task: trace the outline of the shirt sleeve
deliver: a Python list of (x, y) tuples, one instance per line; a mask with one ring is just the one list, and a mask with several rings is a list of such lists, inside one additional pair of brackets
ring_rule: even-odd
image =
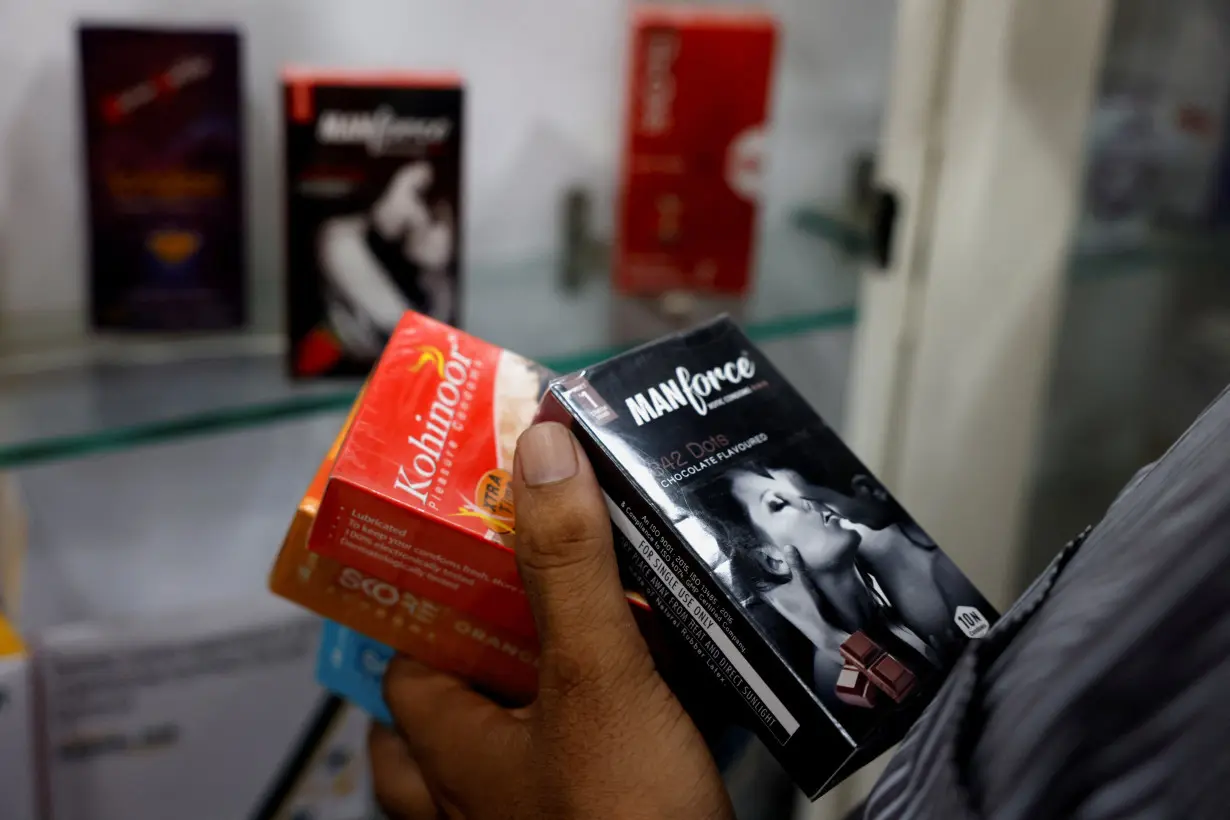
[(982, 640), (971, 645), (852, 820), (1080, 818), (1086, 820), (1139, 817), (1223, 820), (1230, 805), (1230, 745), (1224, 740), (1230, 721), (1230, 525), (1230, 400), (1225, 392), (1161, 459), (1135, 476), (1093, 530), (1070, 545)]

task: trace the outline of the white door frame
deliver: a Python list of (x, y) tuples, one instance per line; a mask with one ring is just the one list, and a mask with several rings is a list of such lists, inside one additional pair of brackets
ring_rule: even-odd
[[(851, 408), (857, 418), (861, 409), (881, 401), (894, 411), (880, 430), (855, 427), (855, 448), (880, 441), (874, 459), (887, 484), (996, 604), (1006, 605), (1016, 592), (1017, 542), (1029, 488), (1063, 290), (1069, 245), (1078, 214), (1086, 129), (1100, 68), (1111, 3), (1105, 0), (953, 0), (950, 66), (937, 142), (927, 149), (934, 164), (931, 206), (903, 218), (926, 220), (901, 232), (916, 237), (904, 280), (908, 289), (897, 347), (875, 357), (875, 316), (886, 309), (901, 310), (882, 296), (872, 280), (884, 275), (867, 271), (860, 309), (868, 321), (857, 329)], [(890, 367), (896, 376), (884, 391), (870, 375)]]
[[(898, 195), (899, 213), (889, 269), (863, 271), (846, 421), (850, 444), (996, 605), (1008, 604), (1019, 586), (1020, 532), (1030, 488), (1070, 240), (1077, 217), (1085, 131), (1097, 83), (1112, 3), (1106, 0), (901, 0), (890, 94), (880, 154), (879, 181)], [(840, 817), (866, 793), (880, 768), (872, 765), (803, 814), (815, 820)]]

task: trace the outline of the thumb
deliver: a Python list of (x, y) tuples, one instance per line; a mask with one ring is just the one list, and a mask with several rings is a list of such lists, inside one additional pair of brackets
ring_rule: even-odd
[(541, 641), (540, 690), (544, 692), (621, 679), (639, 669), (652, 670), (652, 661), (625, 599), (614, 554), (612, 527), (605, 501), (588, 460), (568, 428), (549, 421), (529, 428), (519, 439), (514, 462), (513, 494), (516, 508), (516, 551), (521, 576), (530, 601)]

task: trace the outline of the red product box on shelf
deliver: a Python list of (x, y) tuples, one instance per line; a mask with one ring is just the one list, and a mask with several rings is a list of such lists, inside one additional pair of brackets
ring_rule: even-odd
[(408, 313), (398, 324), (367, 385), (328, 478), (307, 546), (310, 550), (408, 592), (422, 596), (501, 628), (506, 635), (534, 638), (533, 622), (512, 551), (503, 540), (513, 532), (511, 473), (517, 435), (530, 423), (549, 374), (535, 363), (416, 313)]
[(652, 295), (680, 289), (725, 295), (745, 293), (750, 284), (769, 97), (776, 44), (776, 24), (772, 16), (759, 10), (647, 6), (633, 7), (627, 107), (619, 194), (615, 284), (625, 294)]

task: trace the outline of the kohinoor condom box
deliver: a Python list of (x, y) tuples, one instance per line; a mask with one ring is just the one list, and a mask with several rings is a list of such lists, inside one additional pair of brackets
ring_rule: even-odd
[(645, 5), (632, 8), (625, 118), (617, 209), (617, 241), (614, 268), (615, 285), (623, 294), (657, 295), (678, 289), (718, 295), (742, 295), (750, 286), (777, 32), (774, 18), (761, 10), (685, 6)]
[(90, 24), (79, 28), (87, 203), (90, 312), (93, 327), (104, 330), (197, 331), (240, 327), (246, 318), (246, 244), (240, 38), (235, 31), (122, 27)]
[(756, 730), (805, 793), (814, 799), (900, 739), (929, 701), (968, 642), (984, 635), (997, 615), (981, 594), (734, 323), (724, 318), (686, 332), (675, 334), (552, 382), (538, 418), (569, 423), (595, 467), (613, 521), (621, 567), (629, 584), (646, 598), (672, 640), (674, 654), (694, 660), (686, 686), (723, 688), (742, 723)]
[(283, 72), (285, 159), (287, 297), (290, 369), (293, 376), (367, 375), (405, 310), (415, 310), (452, 325), (458, 324), (462, 229), (462, 154), (464, 91), (457, 75), (416, 72), (328, 71), (294, 68)]
[[(414, 312), (405, 314), (301, 501), (270, 578), (272, 590), (383, 646), (464, 678), (486, 691), (515, 702), (531, 699), (537, 688), (538, 635), (516, 565), (513, 543), (515, 519), (511, 485), (513, 459), (518, 437), (530, 425), (552, 373), (534, 362)], [(628, 598), (638, 619), (651, 617), (641, 596), (629, 591)], [(366, 709), (371, 704), (359, 697), (355, 702)], [(324, 671), (348, 674), (355, 668)]]
[(353, 421), (328, 475), (308, 546), (314, 552), (394, 587), (457, 609), (524, 641), (536, 634), (508, 537), (514, 529), (511, 483), (516, 438), (531, 422), (550, 374), (531, 361), (416, 313), (408, 313), (397, 326), (364, 390)]
[[(445, 546), (428, 539), (421, 541), (422, 552), (408, 554), (407, 560), (421, 561), (422, 575), (406, 588), (389, 582), (390, 573), (371, 573), (346, 564), (336, 558), (309, 550), (308, 541), (330, 489), (330, 481), (344, 446), (357, 423), (369, 423), (372, 419), (363, 413), (367, 391), (375, 385), (369, 380), (299, 503), (270, 576), (270, 590), (364, 636), (436, 668), (456, 674), (489, 691), (514, 699), (528, 700), (536, 690), (538, 646), (532, 632), (502, 629), (499, 610), (484, 608), (483, 615), (496, 618), (493, 623), (477, 615), (461, 589), (480, 595), (482, 590), (453, 579), (468, 576)], [(376, 539), (375, 532), (395, 537), (394, 533), (367, 525), (345, 540), (350, 544), (360, 538)], [(524, 594), (510, 596), (513, 610), (521, 617)], [(493, 556), (492, 562), (512, 565), (510, 554)], [(485, 542), (483, 547), (498, 551), (504, 548)], [(507, 580), (507, 568), (496, 574)], [(513, 447), (518, 430), (512, 434)]]

